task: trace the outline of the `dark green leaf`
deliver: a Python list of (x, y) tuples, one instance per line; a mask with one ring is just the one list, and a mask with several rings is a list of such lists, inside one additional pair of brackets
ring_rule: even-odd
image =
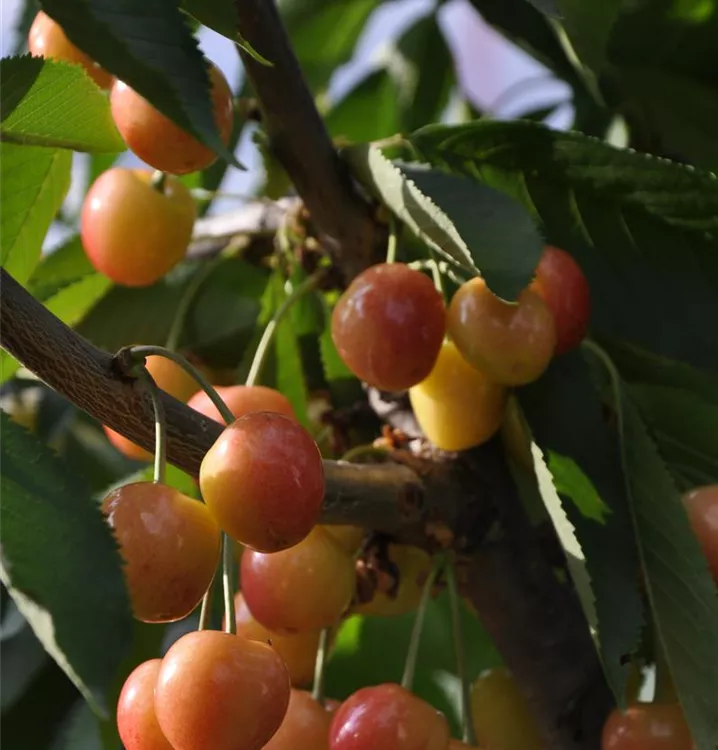
[(633, 517), (649, 597), (658, 631), (679, 699), (691, 729), (697, 750), (712, 750), (718, 743), (718, 714), (715, 710), (715, 697), (718, 693), (718, 594), (697, 539), (690, 526), (676, 486), (630, 397), (619, 395), (624, 424), (623, 451)]
[(0, 263), (21, 285), (27, 281), (40, 258), (43, 241), (53, 219), (64, 199), (70, 184), (71, 152), (38, 147), (22, 146), (2, 142), (0, 146), (0, 203), (2, 207), (0, 214)]
[(591, 327), (595, 334), (623, 339), (662, 355), (700, 367), (718, 370), (718, 339), (705, 321), (718, 319), (718, 182), (714, 175), (627, 150), (620, 150), (576, 133), (562, 133), (528, 122), (505, 123), (482, 121), (458, 127), (430, 126), (412, 135), (411, 140), (422, 156), (433, 164), (461, 173), (516, 196), (543, 224), (548, 241), (573, 253), (588, 277), (593, 301)]
[(79, 236), (75, 236), (58, 248), (43, 256), (29, 280), (27, 286), (28, 290), (38, 299), (45, 300), (53, 296), (65, 287), (95, 273), (95, 271), (86, 254)]
[(124, 150), (125, 146), (112, 118), (107, 97), (92, 81), (81, 66), (29, 56), (5, 58), (0, 61), (0, 76), (3, 82), (0, 106), (0, 139), (19, 144), (73, 149), (78, 151), (101, 152), (118, 152)]
[(581, 62), (597, 73), (603, 68), (611, 31), (621, 12), (625, 0), (556, 0), (562, 15), (562, 23)]
[[(608, 426), (603, 416), (600, 398), (592, 382), (589, 369), (579, 353), (575, 352), (555, 359), (546, 374), (535, 383), (520, 390), (518, 394), (535, 441), (549, 457), (549, 466), (555, 462), (551, 457), (553, 453), (571, 459), (594, 488), (586, 498), (573, 493), (586, 492), (581, 482), (566, 482), (565, 471), (557, 475), (557, 488), (562, 495), (565, 518), (575, 531), (575, 537), (585, 559), (585, 566), (595, 601), (595, 622), (584, 598), (584, 607), (592, 627), (596, 631), (606, 677), (619, 706), (625, 704), (627, 671), (626, 660), (638, 648), (643, 621), (643, 611), (638, 584), (638, 561), (630, 521), (617, 437)], [(595, 511), (584, 515), (581, 510), (595, 493), (608, 512), (598, 517)], [(566, 528), (556, 526), (564, 544)], [(559, 518), (555, 508), (549, 508), (554, 522)], [(579, 579), (577, 585), (581, 591), (585, 582)]]
[(176, 4), (158, 0), (115, 0), (109, 4), (101, 0), (41, 0), (42, 8), (62, 26), (69, 39), (105, 68), (134, 89), (165, 115), (229, 161), (234, 162), (232, 155), (225, 149), (216, 127), (210, 98), (208, 68), (187, 23), (187, 19)]
[(132, 620), (119, 553), (111, 532), (81, 479), (68, 473), (66, 466), (25, 430), (12, 423), (3, 413), (0, 417), (2, 429), (2, 492), (0, 496), (2, 511), (2, 579), (41, 642), (97, 711), (104, 715), (108, 712), (107, 691), (131, 643)]
[(214, 30), (233, 41), (236, 39), (238, 25), (237, 14), (233, 0), (181, 0), (181, 5), (184, 10), (204, 25)]

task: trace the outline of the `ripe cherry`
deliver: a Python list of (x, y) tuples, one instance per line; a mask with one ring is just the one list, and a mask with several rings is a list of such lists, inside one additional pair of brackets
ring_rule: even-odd
[(103, 509), (120, 545), (120, 550), (126, 564), (124, 570), (133, 611), (136, 618), (148, 622), (165, 622), (177, 620), (186, 616), (196, 607), (212, 581), (220, 554), (220, 537), (219, 530), (205, 505), (186, 496), (171, 487), (151, 482), (139, 482), (126, 485), (112, 491), (103, 502)]
[(151, 285), (162, 277), (184, 257), (191, 237), (196, 213), (195, 205), (189, 190), (175, 178), (167, 176), (162, 190), (151, 185), (152, 172), (116, 167), (106, 171), (95, 181), (86, 195), (81, 214), (81, 239), (89, 260), (96, 269), (118, 284), (135, 287)]
[[(122, 81), (116, 81), (111, 90), (110, 101), (113, 118), (128, 147), (141, 159), (153, 168), (172, 174), (180, 175), (204, 169), (212, 164), (217, 158), (217, 154), (156, 109), (144, 98)], [(227, 145), (232, 130), (234, 115), (233, 95), (225, 77), (215, 65), (211, 63), (209, 71), (214, 118), (223, 143)]]
[(484, 374), (467, 363), (452, 342), (447, 340), (443, 344), (434, 367), (428, 377), (410, 390), (409, 395), (416, 418), (426, 437), (440, 449), (448, 451), (464, 450), (484, 443), (497, 431), (502, 421), (506, 396), (506, 388), (495, 383)]
[(332, 720), (329, 745), (330, 750), (446, 750), (450, 738), (448, 725), (444, 716), (427, 703), (397, 684), (390, 683), (361, 689), (352, 695), (337, 709)]
[(405, 545), (391, 544), (388, 548), (388, 560), (395, 568), (396, 576), (384, 573), (378, 582), (377, 589), (370, 601), (352, 607), (353, 613), (375, 616), (395, 616), (416, 610), (420, 602), (425, 582), (432, 568), (431, 558), (426, 552), (416, 547)]
[(718, 485), (711, 485), (695, 489), (684, 496), (684, 502), (692, 528), (702, 548), (714, 580), (718, 583)]
[(680, 706), (676, 704), (646, 704), (634, 703), (623, 713), (616, 708), (609, 716), (602, 732), (602, 750), (690, 750), (694, 747), (691, 736)]
[(222, 529), (239, 542), (254, 549), (266, 552), (275, 552), (295, 545), (306, 536), (318, 520), (324, 493), (323, 463), (317, 445), (307, 431), (295, 421), (281, 414), (266, 411), (246, 414), (226, 428), (204, 457), (200, 469), (200, 487), (206, 503)]
[(41, 10), (36, 16), (30, 28), (28, 39), (28, 49), (32, 55), (81, 65), (100, 88), (107, 89), (111, 86), (114, 77), (103, 69), (69, 40), (60, 25)]
[[(196, 390), (196, 381), (179, 365), (166, 357), (158, 356), (148, 356), (146, 360), (146, 368), (154, 380), (157, 386), (180, 401), (186, 401)], [(150, 453), (115, 431), (105, 426), (104, 430), (109, 440), (115, 447), (119, 451), (129, 458), (144, 461), (150, 461), (152, 457)]]
[(466, 361), (498, 383), (510, 386), (527, 384), (537, 379), (548, 366), (556, 348), (556, 329), (551, 311), (535, 291), (526, 288), (520, 295), (516, 304), (507, 303), (494, 295), (483, 279), (476, 277), (462, 285), (453, 297), (448, 312), (448, 332)]
[(524, 698), (511, 674), (504, 667), (484, 671), (472, 685), (471, 696), (471, 711), (477, 741), (480, 747), (497, 748), (504, 750), (544, 750), (545, 746), (535, 721)]
[(564, 250), (551, 246), (546, 246), (539, 261), (536, 271), (536, 277), (530, 288), (542, 297), (553, 316), (556, 330), (556, 354), (560, 354), (577, 347), (585, 337), (589, 322), (591, 302), (588, 282), (579, 265), (569, 253)]
[(125, 750), (174, 750), (162, 731), (156, 717), (154, 701), (154, 691), (162, 660), (158, 658), (144, 662), (134, 669), (125, 682), (119, 697), (117, 709), (117, 722), (118, 732)]
[(155, 691), (155, 708), (159, 725), (175, 750), (197, 750), (210, 747), (214, 750), (260, 750), (279, 728), (287, 709), (290, 691), (289, 677), (281, 659), (268, 645), (218, 631), (205, 630), (187, 634), (174, 643), (162, 660)]
[(308, 684), (312, 681), (320, 634), (320, 630), (310, 630), (292, 635), (279, 635), (267, 629), (256, 620), (245, 603), (242, 593), (238, 592), (235, 598), (236, 630), (237, 634), (249, 639), (267, 643), (276, 651), (286, 664), (292, 685), (297, 686), (303, 686)]
[(375, 265), (357, 276), (336, 304), (332, 315), (331, 334), (338, 351), (349, 368), (357, 377), (382, 390), (399, 391), (407, 389), (423, 380), (429, 373), (436, 359), (445, 331), (445, 311), (443, 299), (427, 276), (400, 263)]
[[(277, 390), (259, 385), (251, 386), (235, 385), (233, 386), (215, 386), (215, 389), (237, 420), (248, 413), (263, 411), (276, 412), (291, 418), (296, 419), (295, 413), (291, 402)], [(189, 399), (188, 405), (205, 416), (225, 425), (224, 419), (205, 392), (201, 389)]]
[(345, 611), (353, 596), (355, 585), (354, 563), (351, 556), (321, 528), (317, 527), (301, 542), (292, 548), (273, 554), (265, 554), (251, 550), (244, 551), (241, 564), (241, 589), (248, 607), (258, 621), (274, 632), (288, 634), (314, 630), (334, 625)]
[(292, 689), (286, 715), (280, 727), (270, 741), (264, 746), (263, 750), (327, 750), (329, 730), (332, 718), (331, 713), (312, 697), (310, 693)]

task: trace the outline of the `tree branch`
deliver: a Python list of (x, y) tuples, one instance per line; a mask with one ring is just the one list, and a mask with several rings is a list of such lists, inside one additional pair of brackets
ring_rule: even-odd
[(349, 280), (381, 257), (386, 243), (386, 231), (373, 219), (370, 206), (363, 200), (355, 188), (350, 176), (340, 161), (316, 107), (278, 13), (274, 0), (235, 0), (240, 32), (257, 51), (273, 63), (272, 67), (262, 65), (240, 50), (248, 77), (255, 91), (262, 113), (262, 123), (269, 137), (271, 147), (309, 210), (326, 249)]

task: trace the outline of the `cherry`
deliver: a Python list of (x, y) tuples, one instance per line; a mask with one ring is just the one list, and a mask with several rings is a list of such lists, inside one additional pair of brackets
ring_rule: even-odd
[(366, 535), (366, 530), (360, 527), (349, 525), (326, 525), (321, 527), (348, 552), (353, 554), (358, 551)]
[(117, 723), (119, 735), (125, 750), (174, 750), (163, 733), (157, 721), (154, 703), (154, 691), (162, 660), (158, 658), (144, 662), (134, 669), (125, 682), (119, 697), (117, 709)]
[(690, 750), (694, 747), (690, 733), (679, 704), (646, 704), (636, 703), (629, 706), (625, 714), (616, 708), (609, 716), (602, 732), (602, 750)]
[(32, 55), (81, 65), (100, 88), (107, 89), (111, 86), (114, 77), (103, 69), (69, 40), (61, 26), (41, 10), (36, 16), (30, 28), (28, 36), (28, 49)]
[(312, 697), (310, 693), (293, 689), (290, 695), (288, 708), (284, 720), (274, 736), (265, 746), (263, 750), (317, 750), (327, 750), (329, 730), (332, 718), (331, 713)]
[(355, 375), (369, 384), (383, 390), (392, 391), (404, 390), (422, 381), (429, 373), (436, 359), (445, 331), (445, 312), (443, 300), (427, 276), (400, 263), (374, 265), (356, 277), (338, 301), (332, 315), (331, 334), (340, 356)]
[(177, 620), (186, 616), (196, 607), (212, 581), (220, 554), (220, 537), (219, 530), (205, 505), (186, 496), (171, 487), (149, 482), (140, 482), (126, 485), (112, 491), (102, 503), (109, 524), (113, 528), (126, 564), (124, 570), (133, 611), (136, 618), (148, 622), (165, 622)]
[(396, 566), (397, 577), (386, 575), (386, 581), (380, 581), (371, 601), (353, 607), (353, 613), (376, 616), (389, 616), (400, 615), (417, 609), (422, 595), (424, 584), (432, 568), (431, 557), (424, 551), (415, 547), (406, 545), (391, 544), (388, 548), (388, 560)]
[[(123, 82), (118, 80), (113, 85), (110, 96), (111, 111), (117, 127), (130, 149), (141, 159), (150, 166), (167, 173), (180, 175), (204, 169), (217, 160), (217, 154), (152, 106), (149, 102)], [(232, 92), (223, 74), (214, 64), (210, 64), (209, 71), (215, 122), (224, 145), (228, 143), (232, 129), (234, 117), (234, 104)]]
[[(253, 386), (235, 385), (233, 386), (215, 386), (215, 390), (225, 403), (236, 419), (253, 412), (264, 411), (277, 412), (291, 418), (296, 419), (295, 413), (291, 402), (277, 390), (259, 385)], [(188, 405), (205, 416), (222, 424), (226, 423), (206, 393), (201, 389), (189, 399)]]
[[(165, 357), (152, 355), (146, 358), (146, 368), (154, 380), (157, 386), (180, 401), (186, 401), (196, 390), (196, 381), (180, 365)], [(104, 430), (109, 440), (115, 448), (129, 458), (144, 461), (151, 461), (152, 454), (119, 433), (105, 426)]]
[(527, 703), (510, 673), (502, 667), (485, 671), (478, 677), (472, 686), (471, 697), (471, 711), (477, 741), (480, 747), (497, 748), (504, 750), (544, 750), (545, 746)]
[(506, 396), (506, 388), (496, 384), (483, 373), (467, 363), (452, 342), (447, 340), (443, 344), (434, 367), (428, 377), (409, 391), (410, 399), (416, 418), (426, 437), (440, 449), (448, 451), (464, 450), (484, 443), (497, 431), (502, 421)]
[(295, 547), (273, 554), (265, 554), (251, 550), (244, 551), (241, 564), (241, 589), (248, 607), (256, 619), (271, 631), (286, 634), (314, 630), (335, 625), (348, 606), (354, 593), (355, 583), (354, 563), (351, 556), (321, 528), (315, 527), (309, 535)]
[(397, 684), (388, 683), (377, 686), (360, 689), (348, 698), (335, 713), (331, 723), (329, 750), (446, 750), (450, 739), (448, 725), (443, 715), (427, 703)]
[(689, 516), (689, 520), (702, 548), (714, 580), (718, 583), (718, 485), (711, 485), (695, 489), (684, 496), (683, 500)]
[(286, 664), (292, 685), (299, 686), (307, 685), (312, 681), (320, 634), (320, 630), (310, 630), (292, 635), (279, 635), (267, 629), (256, 620), (247, 606), (242, 593), (238, 592), (235, 599), (236, 626), (237, 634), (248, 639), (268, 643), (276, 651)]
[(560, 354), (577, 347), (585, 337), (589, 320), (591, 303), (588, 282), (579, 265), (569, 253), (564, 250), (551, 246), (546, 246), (539, 261), (536, 271), (536, 277), (530, 288), (540, 295), (553, 315), (556, 331), (556, 354)]
[(497, 383), (512, 386), (527, 384), (537, 379), (548, 366), (556, 347), (556, 328), (551, 312), (541, 297), (532, 289), (526, 289), (520, 294), (516, 304), (507, 303), (494, 295), (483, 279), (476, 277), (462, 285), (452, 299), (448, 312), (448, 330), (458, 349), (467, 361)]
[(278, 729), (286, 713), (290, 691), (289, 677), (281, 659), (268, 645), (218, 631), (204, 630), (184, 635), (172, 645), (162, 661), (155, 689), (155, 708), (159, 725), (175, 750), (197, 750), (210, 747), (214, 750), (258, 750), (266, 744)]
[(324, 493), (324, 476), (321, 455), (315, 442), (306, 430), (294, 420), (275, 412), (264, 411), (246, 414), (227, 427), (207, 453), (202, 461), (199, 478), (202, 495), (221, 528), (243, 545), (265, 552), (275, 552), (295, 545), (306, 536), (318, 520)]
[(189, 190), (175, 178), (167, 176), (162, 190), (152, 187), (150, 171), (116, 167), (106, 171), (95, 181), (86, 195), (81, 214), (81, 239), (88, 257), (95, 269), (119, 284), (135, 287), (151, 285), (162, 277), (184, 257), (191, 237), (196, 213), (195, 205)]

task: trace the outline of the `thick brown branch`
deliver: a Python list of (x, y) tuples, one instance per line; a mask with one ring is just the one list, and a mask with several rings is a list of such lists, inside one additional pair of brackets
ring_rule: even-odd
[(357, 193), (349, 176), (339, 160), (301, 71), (278, 13), (274, 0), (235, 0), (240, 33), (263, 55), (273, 63), (272, 67), (263, 66), (246, 53), (242, 54), (247, 74), (257, 96), (263, 116), (262, 121), (272, 148), (310, 212), (324, 244), (348, 280), (379, 258), (385, 243), (385, 234), (371, 216), (370, 208)]

